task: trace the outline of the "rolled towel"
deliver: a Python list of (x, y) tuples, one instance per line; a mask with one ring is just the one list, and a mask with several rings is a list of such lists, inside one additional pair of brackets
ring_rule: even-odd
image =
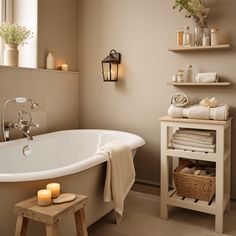
[(196, 167), (188, 168), (190, 167), (187, 167), (183, 168), (180, 172), (180, 173), (193, 174), (194, 174), (194, 173), (196, 169)]
[(176, 93), (172, 95), (170, 100), (170, 104), (176, 107), (182, 107), (186, 106), (189, 102), (189, 100), (187, 96), (183, 93)]
[(208, 83), (211, 82), (216, 82), (218, 81), (218, 77), (216, 72), (211, 72), (209, 73), (197, 73), (196, 77), (195, 78), (196, 82)]

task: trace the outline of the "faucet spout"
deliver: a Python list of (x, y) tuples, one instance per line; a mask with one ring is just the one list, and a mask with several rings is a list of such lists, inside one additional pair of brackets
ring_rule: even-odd
[(28, 140), (33, 140), (33, 136), (29, 133), (24, 131), (23, 129), (22, 131), (23, 135), (26, 137), (27, 137)]

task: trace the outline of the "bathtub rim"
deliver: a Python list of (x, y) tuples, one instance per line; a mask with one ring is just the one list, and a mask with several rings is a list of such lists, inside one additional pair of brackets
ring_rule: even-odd
[[(93, 155), (85, 160), (81, 160), (72, 164), (61, 167), (48, 170), (30, 172), (4, 173), (0, 173), (0, 182), (18, 182), (33, 181), (46, 179), (50, 179), (78, 173), (107, 161), (107, 157), (100, 155)], [(100, 132), (117, 133), (128, 135), (134, 138), (135, 142), (131, 144), (127, 144), (135, 154), (137, 148), (142, 147), (145, 143), (143, 138), (135, 134), (127, 132), (115, 130), (91, 129), (73, 129), (71, 130), (65, 130), (52, 132), (38, 135), (34, 136), (35, 140), (42, 138), (42, 136), (49, 136), (54, 135), (60, 133), (67, 133), (75, 131), (90, 132), (96, 131)], [(15, 142), (20, 143), (26, 143), (27, 139), (23, 138), (24, 139), (19, 139), (0, 143), (0, 149), (2, 145), (11, 145)]]

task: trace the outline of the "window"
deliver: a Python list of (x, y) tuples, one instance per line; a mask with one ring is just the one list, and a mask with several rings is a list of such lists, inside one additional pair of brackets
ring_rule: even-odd
[[(5, 22), (12, 23), (27, 27), (33, 33), (33, 37), (28, 40), (26, 45), (18, 47), (19, 51), (19, 67), (26, 67), (37, 68), (37, 28), (38, 24), (37, 20), (38, 14), (38, 0), (0, 0), (0, 18), (1, 22)], [(0, 64), (3, 64), (3, 58), (4, 44), (1, 39), (0, 48), (1, 46), (0, 52), (1, 50), (0, 60)]]

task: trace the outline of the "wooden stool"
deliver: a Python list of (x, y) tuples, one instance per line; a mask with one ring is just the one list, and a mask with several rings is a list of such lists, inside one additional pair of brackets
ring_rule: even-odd
[(15, 213), (18, 215), (16, 225), (15, 236), (26, 236), (27, 227), (28, 219), (31, 219), (46, 224), (46, 236), (54, 236), (58, 235), (58, 224), (67, 214), (74, 213), (77, 231), (77, 235), (82, 236), (87, 236), (88, 234), (86, 225), (84, 208), (87, 201), (87, 196), (76, 194), (76, 199), (70, 202), (59, 204), (54, 204), (47, 206), (41, 206), (37, 205), (37, 198), (33, 197), (21, 202), (15, 204)]

